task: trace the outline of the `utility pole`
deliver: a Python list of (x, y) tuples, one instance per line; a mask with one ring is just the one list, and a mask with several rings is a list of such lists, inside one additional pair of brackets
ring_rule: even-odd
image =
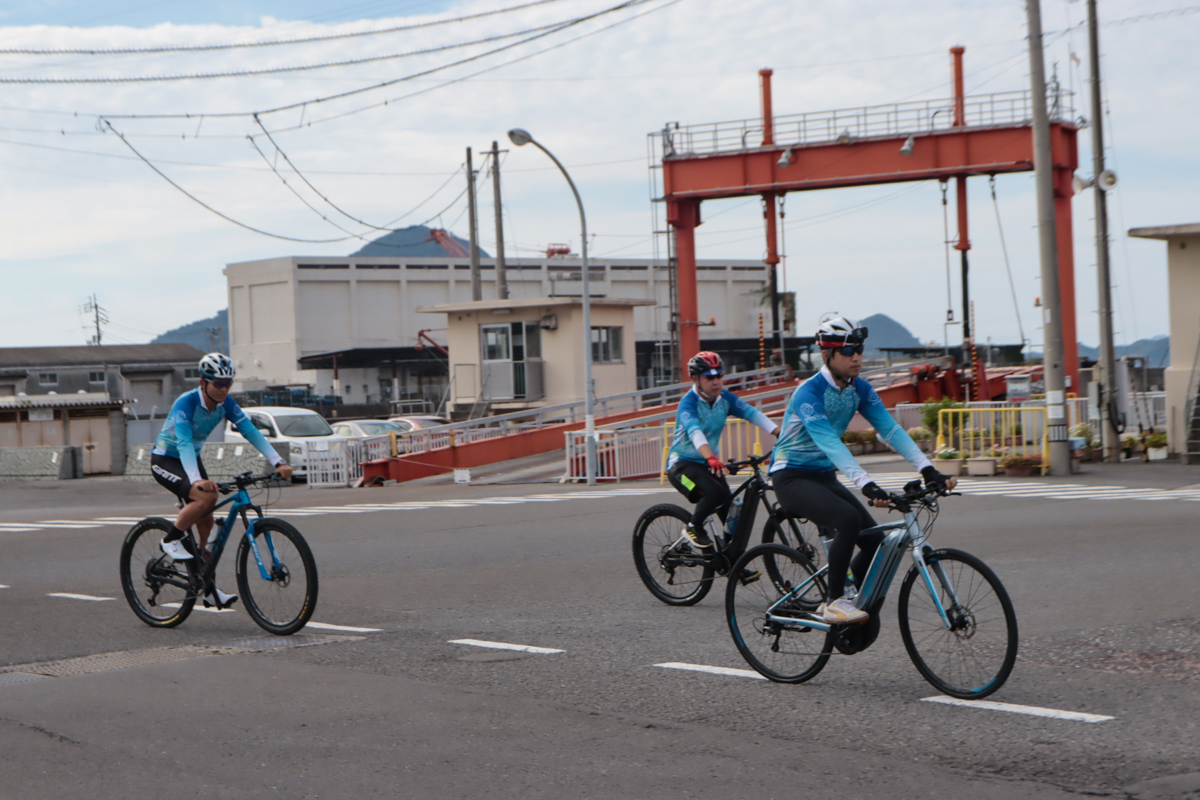
[(98, 306), (97, 296), (93, 294), (89, 301), (83, 308), (84, 313), (91, 312), (93, 315), (93, 322), (95, 330), (95, 335), (87, 344), (100, 346), (102, 342), (102, 324), (108, 324), (108, 319), (105, 310)]
[(1112, 463), (1119, 461), (1119, 438), (1110, 411), (1114, 406), (1116, 384), (1108, 232), (1105, 188), (1101, 177), (1105, 171), (1104, 160), (1103, 127), (1096, 0), (1088, 0), (1087, 6), (1091, 75), (1091, 104), (1093, 155), (1093, 187), (1094, 191), (1099, 305), (1101, 387), (1100, 396), (1101, 439), (1105, 460)]
[(1040, 7), (1040, 0), (1026, 0), (1030, 60), (1034, 155), (1043, 309), (1044, 351), (1044, 377), (1046, 393), (1047, 425), (1051, 473), (1059, 475), (1068, 474), (1070, 458), (1065, 400), (1065, 367), (1063, 359), (1064, 349), (1053, 181), (1049, 124), (1046, 102), (1046, 89)]
[(477, 227), (475, 176), (472, 159), (472, 151), (469, 146), (466, 150), (466, 166), (468, 185), (469, 246), (471, 287), (473, 301), (482, 300), (482, 292)]
[(494, 189), (494, 201), (496, 244), (495, 264), (498, 299), (505, 300), (509, 298), (506, 271), (505, 253), (502, 222), (502, 215), (499, 154), (498, 144), (494, 139), (491, 153), (492, 159), (492, 173)]

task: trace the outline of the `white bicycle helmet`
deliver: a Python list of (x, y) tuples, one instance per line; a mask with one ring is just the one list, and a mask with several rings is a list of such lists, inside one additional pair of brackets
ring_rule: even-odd
[(234, 379), (236, 372), (235, 365), (229, 357), (221, 353), (215, 352), (206, 355), (200, 360), (198, 366), (201, 376), (208, 380), (223, 379)]
[(853, 345), (862, 344), (868, 336), (868, 329), (859, 325), (856, 321), (840, 316), (835, 316), (821, 322), (815, 334), (817, 344), (824, 348), (834, 348), (846, 345)]

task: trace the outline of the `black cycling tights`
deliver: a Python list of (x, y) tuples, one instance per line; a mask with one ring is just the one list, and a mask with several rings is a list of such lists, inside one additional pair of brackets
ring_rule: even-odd
[(732, 492), (724, 477), (716, 477), (706, 465), (680, 459), (668, 471), (668, 481), (691, 502), (695, 503), (692, 520), (693, 529), (701, 530), (707, 518), (716, 510), (723, 523), (725, 519), (727, 506), (732, 498)]
[[(786, 469), (772, 473), (771, 477), (779, 503), (789, 516), (806, 518), (823, 529), (832, 529), (836, 532), (829, 548), (828, 559), (829, 571), (826, 578), (830, 603), (843, 595), (847, 567), (851, 567), (856, 584), (861, 585), (875, 552), (885, 536), (882, 532), (860, 535), (860, 531), (877, 525), (856, 495), (837, 480), (835, 472), (820, 473)], [(860, 547), (859, 553), (852, 559), (855, 543)]]

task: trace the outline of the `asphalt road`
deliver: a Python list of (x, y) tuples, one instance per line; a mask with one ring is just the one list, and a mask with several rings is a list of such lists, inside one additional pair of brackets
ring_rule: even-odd
[[(1114, 488), (1071, 499), (1093, 486), (1157, 489), (1200, 488), (1200, 470), (1171, 464), (1096, 467), (1083, 476), (993, 483), (946, 502), (931, 542), (978, 554), (999, 574), (1014, 600), (1021, 628), (1021, 655), (1007, 684), (991, 701), (1114, 717), (1094, 723), (923, 702), (938, 693), (914, 670), (899, 639), (892, 595), (877, 644), (854, 657), (837, 656), (813, 682), (796, 685), (655, 667), (669, 661), (746, 670), (724, 624), (719, 589), (694, 608), (667, 608), (643, 589), (630, 561), (629, 532), (644, 507), (675, 498), (652, 481), (595, 488), (541, 485), (457, 486), (429, 483), (360, 491), (285, 490), (270, 512), (292, 520), (313, 544), (322, 585), (314, 621), (373, 632), (311, 627), (289, 640), (264, 636), (245, 613), (194, 613), (179, 629), (151, 630), (125, 605), (117, 579), (117, 554), (128, 523), (102, 522), (172, 511), (162, 490), (112, 479), (0, 486), (0, 618), (0, 798), (116, 797), (181, 791), (215, 797), (684, 797), (1048, 798), (1094, 794), (1143, 798), (1200, 797), (1200, 496), (1184, 491), (1143, 500)], [(546, 654), (451, 644), (462, 638), (563, 650)], [(222, 565), (221, 586), (233, 592), (231, 552)], [(87, 600), (48, 596), (54, 592), (115, 599)]]

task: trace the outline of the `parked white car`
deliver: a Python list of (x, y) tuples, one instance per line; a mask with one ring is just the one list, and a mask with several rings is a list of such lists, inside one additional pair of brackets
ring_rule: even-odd
[(355, 420), (334, 420), (331, 425), (335, 433), (341, 436), (350, 437), (362, 437), (385, 436), (393, 432), (399, 434), (405, 433), (407, 429), (397, 424), (386, 420), (370, 419), (357, 419)]
[[(243, 409), (270, 444), (288, 443), (287, 460), (293, 468), (295, 477), (307, 477), (307, 467), (304, 443), (319, 441), (344, 441), (345, 437), (336, 434), (324, 418), (312, 410), (303, 408), (272, 406), (262, 406)], [(227, 421), (225, 431), (225, 442), (243, 442), (244, 438), (231, 423)]]

